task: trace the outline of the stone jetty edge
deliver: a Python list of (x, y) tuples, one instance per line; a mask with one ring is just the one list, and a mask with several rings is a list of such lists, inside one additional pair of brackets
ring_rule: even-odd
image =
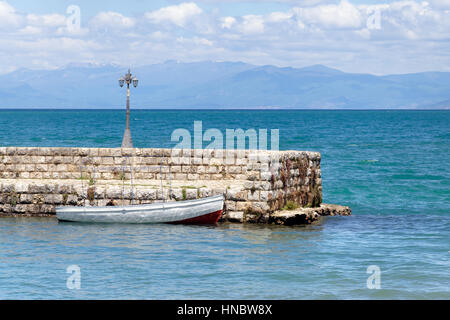
[[(111, 202), (117, 205), (142, 204), (166, 200), (179, 201), (223, 194), (226, 198), (222, 221), (245, 223), (264, 223), (290, 225), (311, 223), (318, 220), (321, 216), (350, 215), (352, 211), (348, 207), (322, 204), (322, 181), (320, 165), (321, 157), (319, 152), (296, 151), (212, 150), (151, 149), (93, 148), (74, 148), (0, 147), (0, 216), (53, 216), (57, 206), (103, 206)], [(295, 210), (283, 210), (292, 206)]]

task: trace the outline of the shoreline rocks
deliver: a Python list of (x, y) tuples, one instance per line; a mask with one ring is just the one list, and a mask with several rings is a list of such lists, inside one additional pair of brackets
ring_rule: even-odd
[(333, 204), (321, 204), (320, 207), (314, 208), (300, 208), (293, 210), (285, 210), (277, 211), (269, 217), (269, 223), (272, 224), (289, 226), (306, 224), (310, 224), (314, 222), (319, 220), (323, 216), (350, 216), (352, 212), (350, 208), (346, 206), (337, 205)]
[[(350, 207), (346, 206), (331, 204), (321, 204), (320, 207), (314, 208), (300, 208), (293, 210), (285, 210), (277, 211), (272, 214), (267, 214), (256, 216), (247, 215), (245, 212), (230, 212), (223, 217), (220, 222), (243, 223), (251, 223), (266, 224), (290, 226), (311, 224), (320, 220), (321, 217), (328, 216), (350, 216), (352, 213)], [(14, 213), (0, 213), (0, 218), (5, 217), (55, 217), (54, 214), (41, 214), (24, 213), (20, 214)]]

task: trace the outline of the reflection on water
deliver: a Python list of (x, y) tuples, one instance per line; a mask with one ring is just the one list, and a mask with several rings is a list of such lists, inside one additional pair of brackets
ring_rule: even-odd
[(235, 235), (241, 237), (250, 243), (255, 244), (288, 243), (293, 242), (300, 239), (304, 239), (315, 235), (318, 236), (317, 232), (321, 229), (309, 226), (303, 227), (290, 227), (250, 224), (224, 224), (219, 227), (227, 231), (227, 235)]
[[(301, 227), (286, 227), (261, 225), (221, 224), (214, 226), (91, 224), (59, 223), (55, 218), (0, 218), (0, 297), (26, 299), (54, 298), (59, 299), (170, 299), (193, 298), (251, 299), (356, 298), (449, 298), (449, 238), (450, 218), (439, 215), (426, 222), (418, 215), (389, 216), (366, 215), (349, 217), (327, 217), (316, 225)], [(366, 288), (367, 267), (374, 264), (380, 266), (382, 273), (382, 290), (376, 292)], [(81, 267), (82, 287), (79, 291), (68, 290), (65, 285), (67, 279), (66, 268), (73, 263)]]

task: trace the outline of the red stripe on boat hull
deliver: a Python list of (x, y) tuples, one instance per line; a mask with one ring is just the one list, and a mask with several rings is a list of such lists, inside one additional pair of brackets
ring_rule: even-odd
[(175, 222), (172, 223), (174, 224), (216, 224), (220, 218), (222, 214), (223, 210), (220, 210), (215, 212), (204, 215), (197, 217), (183, 220)]

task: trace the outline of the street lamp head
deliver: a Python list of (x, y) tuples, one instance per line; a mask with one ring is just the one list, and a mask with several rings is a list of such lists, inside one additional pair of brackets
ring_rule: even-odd
[(138, 86), (139, 79), (138, 81), (137, 77), (134, 77), (133, 80), (133, 84), (135, 88)]
[(119, 83), (120, 87), (123, 87), (125, 80), (122, 76), (119, 80)]

